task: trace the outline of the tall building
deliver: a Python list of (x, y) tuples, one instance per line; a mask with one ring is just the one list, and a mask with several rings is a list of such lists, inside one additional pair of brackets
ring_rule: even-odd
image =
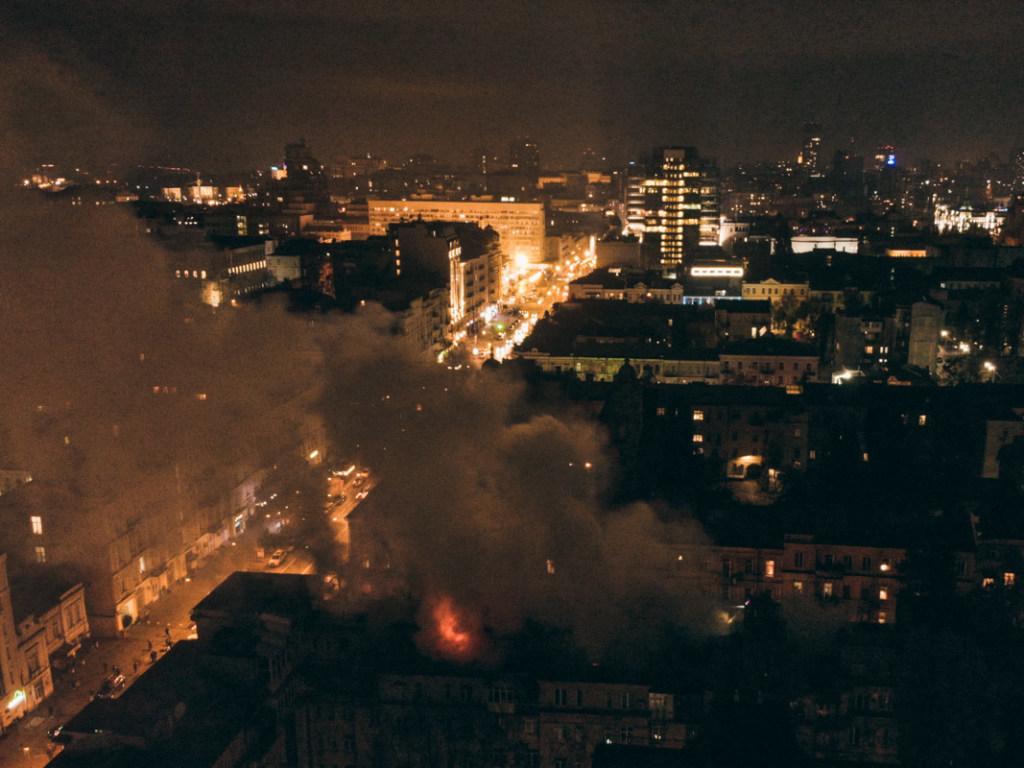
[(833, 177), (834, 189), (837, 195), (841, 200), (854, 201), (862, 199), (865, 194), (864, 159), (852, 151), (837, 150), (834, 156), (833, 169)]
[(824, 164), (821, 152), (822, 129), (820, 124), (814, 120), (803, 124), (803, 139), (801, 152), (798, 161), (806, 174), (812, 178), (819, 178), (824, 176)]
[(540, 153), (538, 144), (526, 137), (517, 139), (510, 144), (509, 161), (509, 169), (535, 173), (540, 170)]
[(1012, 183), (1014, 192), (1019, 194), (1024, 192), (1024, 148), (1018, 148), (1014, 154), (1011, 162), (1012, 166), (1013, 179)]
[(897, 156), (894, 148), (890, 145), (879, 145), (876, 149), (874, 156), (874, 166), (875, 170), (880, 172), (893, 167), (897, 166)]
[(713, 162), (700, 157), (694, 147), (666, 147), (655, 150), (645, 176), (638, 186), (641, 194), (637, 194), (637, 178), (626, 186), (633, 191), (628, 202), (627, 218), (631, 223), (643, 218), (642, 238), (647, 252), (664, 266), (682, 265), (698, 246), (718, 245), (719, 208), (718, 203), (718, 172)]
[(322, 165), (314, 156), (304, 141), (286, 145), (284, 166), (271, 168), (269, 195), (273, 204), (277, 206), (284, 219), (281, 234), (292, 236), (300, 232), (304, 225), (301, 217), (306, 216), (305, 224), (311, 222), (314, 215), (325, 216), (333, 213), (328, 192), (328, 177)]
[(491, 228), (484, 229), (472, 222), (418, 221), (392, 224), (388, 228), (388, 240), (393, 244), (396, 270), (401, 275), (403, 263), (407, 268), (412, 264), (440, 276), (448, 287), (449, 306), (446, 314), (452, 326), (451, 335), (483, 316), (489, 307), (496, 308), (500, 299), (503, 261), (499, 234)]
[(285, 167), (287, 181), (287, 188), (296, 190), (322, 192), (326, 190), (326, 177), (322, 165), (314, 156), (303, 139), (299, 142), (286, 145), (285, 152)]

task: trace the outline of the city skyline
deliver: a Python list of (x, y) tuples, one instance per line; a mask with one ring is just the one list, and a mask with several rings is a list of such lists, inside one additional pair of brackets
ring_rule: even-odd
[(476, 145), (503, 152), (516, 136), (530, 136), (540, 145), (542, 165), (568, 165), (588, 146), (622, 161), (653, 146), (689, 144), (725, 165), (742, 160), (796, 159), (804, 121), (821, 122), (824, 154), (854, 138), (863, 152), (888, 143), (905, 155), (943, 161), (1005, 154), (1024, 142), (1017, 119), (1022, 105), (1021, 14), (1008, 14), (1005, 2), (833, 4), (827, 15), (798, 2), (730, 4), (692, 3), (664, 8), (650, 3), (561, 3), (546, 10), (452, 2), (439, 9), (415, 2), (346, 9), (319, 2), (296, 8), (270, 1), (256, 4), (222, 3), (213, 8), (179, 2), (130, 9), (107, 3), (47, 5), (14, 2), (3, 11), (5, 74), (0, 86), (10, 98), (2, 129), (13, 156), (31, 162), (48, 160), (96, 163), (116, 153), (140, 161), (167, 160), (226, 170), (273, 165), (282, 145), (303, 135), (324, 161), (369, 151), (396, 156), (424, 151), (460, 163)]
[(1024, 1), (558, 0), (554, 4), (204, 0), (9, 0), (0, 6), (0, 763), (34, 768), (83, 765), (513, 767), (1017, 765), (1024, 750), (1016, 719), (1024, 704), (1024, 174)]

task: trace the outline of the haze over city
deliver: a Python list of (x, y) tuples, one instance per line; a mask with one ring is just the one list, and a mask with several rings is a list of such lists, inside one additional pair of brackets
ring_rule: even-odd
[(544, 147), (544, 166), (571, 166), (587, 146), (622, 162), (649, 147), (684, 142), (724, 161), (793, 159), (793, 131), (810, 118), (822, 122), (830, 145), (853, 140), (862, 153), (884, 143), (904, 148), (910, 157), (947, 162), (1005, 152), (1024, 142), (1019, 120), (1023, 95), (1020, 7), (1010, 0), (956, 2), (846, 1), (820, 7), (804, 2), (560, 2), (549, 4), (386, 2), (355, 6), (332, 3), (241, 2), (199, 3), (31, 2), (6, 2), (2, 12), (4, 131), (31, 141), (20, 147), (5, 136), (8, 154), (33, 162), (54, 161), (87, 164), (114, 159), (232, 171), (274, 164), (283, 145), (303, 135), (325, 160), (368, 152), (396, 158), (420, 152), (461, 163), (477, 145), (502, 150), (513, 136), (530, 135)]
[(0, 15), (0, 765), (106, 768), (122, 766), (489, 768), (1015, 766), (1024, 754), (1024, 633), (1024, 7), (1018, 2), (683, 2), (425, 3), (145, 2), (8, 0)]

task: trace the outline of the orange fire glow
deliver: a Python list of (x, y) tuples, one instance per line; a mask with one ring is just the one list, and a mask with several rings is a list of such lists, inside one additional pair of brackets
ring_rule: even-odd
[(471, 648), (472, 636), (464, 627), (456, 607), (450, 598), (444, 597), (438, 601), (433, 610), (433, 614), (436, 624), (437, 633), (442, 651), (451, 655), (461, 655)]

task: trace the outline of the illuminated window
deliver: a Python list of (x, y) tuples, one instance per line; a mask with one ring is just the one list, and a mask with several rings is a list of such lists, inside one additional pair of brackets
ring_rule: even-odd
[(41, 516), (31, 516), (30, 520), (31, 522), (31, 529), (33, 534), (40, 535), (42, 534), (42, 521)]
[(989, 588), (993, 587), (995, 582), (994, 578), (987, 577), (982, 579), (982, 588)]
[(920, 414), (918, 418), (918, 425), (921, 426), (925, 426), (927, 422), (927, 415), (923, 414)]
[(829, 581), (823, 583), (823, 596), (828, 597), (833, 597), (833, 583)]
[(884, 601), (888, 599), (888, 589), (884, 587), (879, 589), (879, 600)]
[(704, 442), (703, 441), (703, 435), (701, 434), (694, 434), (693, 437), (693, 442), (698, 443)]
[(887, 613), (883, 611), (878, 612), (878, 623), (885, 624), (887, 620)]
[(775, 560), (766, 560), (765, 565), (765, 577), (774, 577), (775, 573)]
[(700, 421), (704, 420), (704, 412), (701, 410), (694, 410), (693, 415), (693, 421)]
[(41, 546), (36, 546), (34, 552), (35, 550), (35, 557), (37, 563), (46, 563), (46, 555), (45, 548)]
[(1014, 586), (1015, 582), (1015, 573), (1011, 572), (1007, 572), (1003, 574), (1003, 583), (1005, 587), (1010, 587)]
[(794, 593), (799, 594), (803, 593), (803, 585), (802, 581), (793, 581), (793, 589)]
[(869, 461), (869, 453), (865, 451), (862, 455), (862, 459), (865, 463)]
[(884, 572), (889, 571), (891, 566), (889, 558), (882, 558), (880, 564), (880, 570)]

